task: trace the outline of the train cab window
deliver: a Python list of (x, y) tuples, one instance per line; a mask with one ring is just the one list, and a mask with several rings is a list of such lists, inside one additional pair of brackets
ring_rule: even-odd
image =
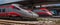
[(15, 7), (13, 8), (19, 10), (21, 10), (19, 8)]

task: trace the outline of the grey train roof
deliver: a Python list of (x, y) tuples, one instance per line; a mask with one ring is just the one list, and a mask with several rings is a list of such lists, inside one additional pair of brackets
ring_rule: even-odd
[(49, 4), (47, 5), (40, 5), (43, 7), (47, 7), (56, 6), (60, 6), (60, 4)]
[(9, 3), (21, 1), (27, 1), (25, 0), (0, 0), (0, 4), (4, 4)]

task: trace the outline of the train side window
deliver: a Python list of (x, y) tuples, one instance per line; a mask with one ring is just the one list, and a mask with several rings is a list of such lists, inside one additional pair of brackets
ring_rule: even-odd
[(1, 8), (0, 11), (1, 13)]
[(2, 12), (5, 12), (5, 9), (2, 9)]

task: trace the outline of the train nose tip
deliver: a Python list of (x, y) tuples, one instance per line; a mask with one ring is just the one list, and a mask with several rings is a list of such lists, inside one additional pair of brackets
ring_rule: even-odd
[(40, 16), (38, 14), (34, 14), (33, 17), (34, 18), (38, 18)]

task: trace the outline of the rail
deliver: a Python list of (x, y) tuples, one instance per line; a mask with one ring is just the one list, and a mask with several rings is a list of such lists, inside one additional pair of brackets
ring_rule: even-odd
[(16, 21), (8, 20), (4, 20), (0, 19), (0, 24), (3, 25), (38, 25), (40, 23), (37, 21)]

